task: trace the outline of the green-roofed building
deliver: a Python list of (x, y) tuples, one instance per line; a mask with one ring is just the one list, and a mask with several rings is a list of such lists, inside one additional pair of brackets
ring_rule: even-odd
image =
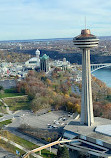
[(49, 55), (48, 57), (45, 53), (41, 58), (40, 56), (40, 70), (46, 72), (50, 71), (49, 70)]

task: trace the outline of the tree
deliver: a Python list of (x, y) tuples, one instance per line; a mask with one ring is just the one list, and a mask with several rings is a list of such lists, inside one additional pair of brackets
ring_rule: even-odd
[(0, 90), (3, 90), (3, 88), (4, 87), (0, 86)]
[(57, 158), (69, 158), (69, 153), (68, 149), (64, 146), (65, 147), (59, 147), (57, 153)]
[(51, 80), (50, 79), (46, 79), (46, 83), (48, 87), (49, 86), (51, 85)]

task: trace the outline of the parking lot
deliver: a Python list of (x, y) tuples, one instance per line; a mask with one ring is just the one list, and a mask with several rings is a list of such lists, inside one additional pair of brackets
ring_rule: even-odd
[(36, 114), (31, 113), (29, 112), (25, 113), (20, 117), (21, 121), (20, 120), (21, 124), (25, 124), (30, 126), (34, 128), (50, 129), (57, 129), (61, 127), (63, 127), (69, 123), (73, 118), (73, 114), (68, 113), (63, 111), (53, 111), (46, 113), (42, 114), (39, 116)]

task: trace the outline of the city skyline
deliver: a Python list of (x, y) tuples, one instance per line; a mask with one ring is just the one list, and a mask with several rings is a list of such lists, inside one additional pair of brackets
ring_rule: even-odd
[(78, 34), (80, 30), (85, 28), (85, 17), (86, 15), (87, 23), (87, 28), (92, 30), (92, 35), (93, 33), (99, 36), (106, 36), (111, 35), (110, 32), (111, 31), (110, 26), (110, 16), (111, 10), (110, 12), (111, 3), (104, 0), (97, 0), (92, 1), (84, 0), (85, 1), (80, 0), (79, 2), (75, 0), (60, 0), (62, 1), (56, 0), (30, 0), (32, 1), (26, 0), (1, 0), (0, 7), (0, 19), (1, 23), (0, 28), (0, 40), (13, 40), (38, 39), (59, 38), (66, 38), (73, 37), (77, 34)]

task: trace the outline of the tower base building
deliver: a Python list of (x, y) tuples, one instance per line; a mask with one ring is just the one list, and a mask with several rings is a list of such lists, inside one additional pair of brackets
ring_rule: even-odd
[[(91, 79), (90, 60), (90, 48), (97, 47), (99, 41), (96, 36), (92, 35), (89, 30), (85, 29), (86, 30), (82, 30), (80, 35), (74, 38), (73, 43), (79, 48), (83, 50), (82, 53), (82, 96), (81, 113), (81, 117), (79, 120), (77, 115), (75, 119), (70, 120), (70, 121), (64, 128), (64, 132), (63, 137), (69, 139), (74, 140), (71, 142), (66, 144), (66, 146), (70, 149), (68, 150), (82, 152), (90, 157), (90, 155), (93, 155), (93, 157), (111, 158), (111, 120), (103, 118), (97, 117), (94, 118), (93, 113), (92, 93), (91, 83)], [(75, 155), (71, 156), (74, 157), (74, 156)]]

